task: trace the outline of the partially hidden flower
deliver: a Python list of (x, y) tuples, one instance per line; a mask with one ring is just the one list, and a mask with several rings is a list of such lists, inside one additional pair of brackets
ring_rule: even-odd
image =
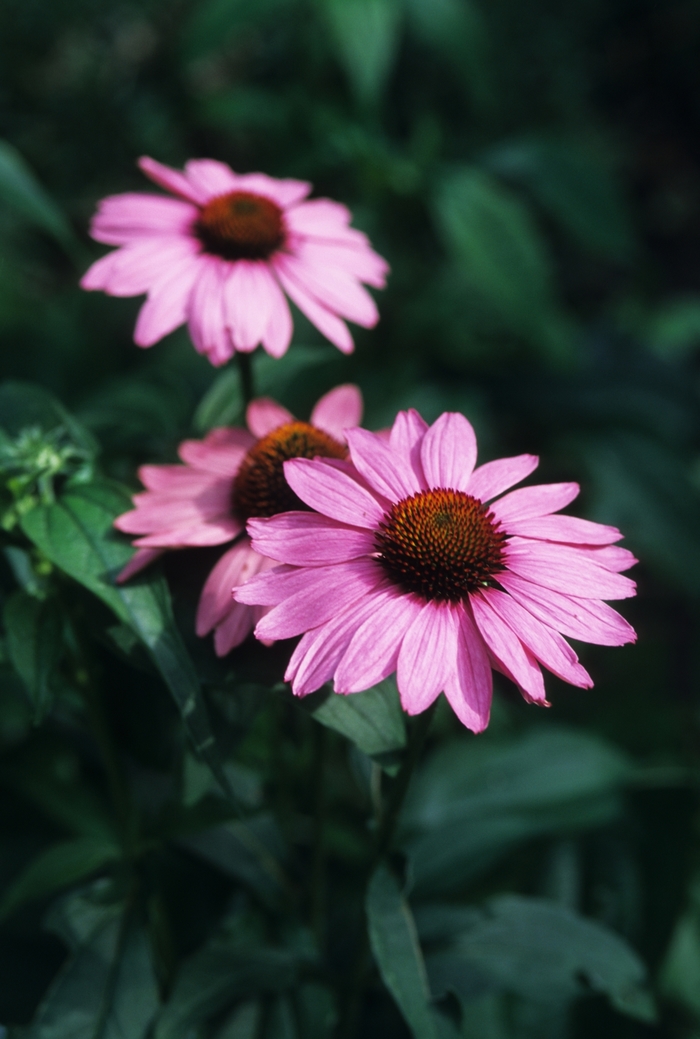
[(298, 421), (283, 407), (269, 398), (256, 399), (247, 407), (247, 429), (230, 427), (212, 430), (203, 440), (184, 441), (178, 450), (183, 465), (143, 465), (138, 474), (147, 491), (133, 496), (134, 509), (115, 519), (115, 526), (124, 533), (140, 535), (133, 543), (138, 550), (117, 579), (123, 582), (168, 550), (200, 546), (214, 546), (236, 541), (215, 564), (202, 590), (196, 618), (197, 635), (205, 636), (213, 630), (216, 654), (223, 656), (243, 641), (266, 610), (237, 603), (231, 596), (231, 587), (276, 564), (251, 546), (250, 538), (244, 533), (246, 521), (252, 517), (269, 517), (283, 511), (306, 508), (286, 482), (282, 466), (287, 459), (324, 457), (343, 459), (347, 454), (344, 429), (358, 424), (362, 416), (362, 397), (358, 388), (350, 384), (336, 387), (317, 402), (309, 423)]
[(81, 287), (118, 296), (148, 295), (136, 322), (134, 338), (138, 346), (148, 347), (186, 322), (195, 348), (217, 366), (226, 363), (236, 351), (250, 352), (260, 343), (274, 358), (285, 354), (292, 337), (292, 319), (286, 295), (338, 349), (348, 354), (355, 348), (344, 319), (372, 328), (379, 318), (375, 302), (362, 284), (383, 288), (389, 266), (371, 247), (365, 234), (349, 226), (351, 215), (346, 206), (324, 198), (307, 200), (312, 185), (303, 181), (274, 179), (262, 173), (239, 175), (218, 160), (190, 160), (181, 173), (145, 156), (138, 161), (142, 172), (175, 197), (130, 193), (103, 198), (90, 228), (96, 241), (120, 247), (94, 263), (81, 279)]
[(594, 684), (563, 635), (602, 645), (620, 645), (636, 640), (632, 627), (603, 600), (634, 596), (635, 583), (620, 573), (637, 561), (629, 551), (613, 544), (623, 536), (613, 527), (557, 513), (579, 494), (575, 482), (529, 486), (504, 493), (535, 470), (539, 459), (529, 454), (492, 461), (475, 468), (477, 446), (473, 428), (462, 414), (446, 413), (429, 427), (415, 410), (398, 413), (388, 440), (359, 428), (346, 431), (350, 460), (339, 463), (317, 460), (291, 460), (283, 467), (291, 488), (312, 512), (296, 512), (248, 521), (254, 548), (284, 565), (257, 576), (233, 593), (239, 602), (272, 608), (255, 627), (258, 638), (280, 639), (303, 635), (291, 657), (286, 676), (297, 696), (308, 694), (333, 678), (335, 692), (347, 694), (365, 690), (395, 671), (402, 705), (410, 715), (424, 711), (442, 690), (463, 724), (477, 733), (487, 727), (492, 696), (492, 667), (509, 677), (529, 702), (547, 705), (541, 664), (568, 683), (585, 688)]

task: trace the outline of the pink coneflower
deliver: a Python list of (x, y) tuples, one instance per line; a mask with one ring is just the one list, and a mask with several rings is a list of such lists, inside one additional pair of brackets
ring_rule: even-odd
[(303, 634), (285, 674), (297, 696), (312, 692), (333, 677), (336, 692), (348, 694), (369, 688), (395, 671), (403, 708), (410, 714), (422, 713), (443, 690), (460, 720), (476, 733), (488, 726), (494, 667), (513, 681), (527, 701), (547, 705), (540, 663), (565, 681), (585, 688), (594, 684), (561, 634), (603, 645), (621, 645), (636, 639), (632, 627), (602, 600), (633, 596), (636, 584), (619, 573), (637, 562), (630, 552), (613, 544), (622, 537), (618, 529), (556, 513), (578, 496), (578, 484), (566, 483), (525, 487), (497, 497), (533, 472), (539, 460), (530, 454), (493, 461), (474, 469), (477, 451), (474, 429), (461, 414), (443, 414), (430, 428), (416, 411), (399, 413), (387, 441), (360, 428), (346, 431), (350, 461), (298, 460), (285, 463), (287, 481), (302, 501), (316, 512), (296, 512), (248, 522), (254, 548), (286, 565), (254, 578), (234, 593), (239, 602), (274, 607), (256, 624), (257, 637), (279, 639)]
[(372, 250), (365, 234), (349, 226), (351, 215), (347, 207), (324, 198), (304, 202), (312, 187), (307, 182), (274, 179), (260, 173), (239, 175), (219, 161), (191, 159), (181, 173), (144, 156), (138, 164), (147, 177), (177, 197), (129, 193), (104, 198), (90, 226), (93, 239), (119, 248), (94, 263), (82, 278), (81, 287), (118, 296), (149, 295), (138, 316), (134, 337), (138, 346), (149, 347), (186, 321), (196, 349), (217, 366), (226, 363), (236, 351), (251, 352), (259, 343), (275, 358), (285, 354), (292, 336), (292, 320), (285, 293), (330, 342), (346, 353), (353, 352), (353, 340), (343, 318), (365, 327), (373, 327), (379, 318), (376, 305), (361, 283), (384, 288), (388, 264)]
[(276, 564), (251, 547), (250, 538), (242, 532), (249, 517), (269, 517), (286, 510), (306, 508), (285, 481), (283, 466), (286, 459), (328, 457), (342, 460), (348, 454), (343, 430), (361, 421), (362, 397), (358, 387), (343, 384), (319, 399), (308, 423), (297, 421), (284, 407), (265, 397), (252, 401), (247, 410), (247, 428), (215, 428), (202, 441), (190, 440), (180, 444), (179, 453), (184, 465), (144, 465), (138, 473), (147, 490), (133, 497), (135, 509), (115, 519), (115, 526), (125, 533), (142, 535), (133, 542), (138, 551), (117, 579), (122, 583), (169, 549), (219, 545), (238, 539), (215, 565), (204, 586), (199, 603), (196, 624), (197, 635), (204, 636), (214, 629), (215, 650), (220, 657), (242, 642), (266, 610), (239, 604), (231, 598), (231, 587)]

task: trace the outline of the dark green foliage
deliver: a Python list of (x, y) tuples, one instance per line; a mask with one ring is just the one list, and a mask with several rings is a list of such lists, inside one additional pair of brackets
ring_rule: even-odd
[[(700, 1028), (700, 846), (698, 842), (700, 505), (700, 141), (697, 4), (532, 0), (105, 0), (6, 0), (0, 7), (0, 344), (0, 1034), (16, 1039), (541, 1039), (693, 1039)], [(138, 301), (80, 292), (79, 274), (105, 250), (86, 235), (96, 200), (108, 194), (152, 189), (134, 167), (141, 153), (178, 166), (192, 155), (220, 158), (239, 170), (302, 178), (345, 204), (393, 268), (376, 330), (355, 330), (356, 354), (344, 358), (295, 312), (295, 341), (286, 358), (252, 357), (255, 388), (306, 420), (321, 393), (350, 380), (364, 390), (367, 428), (387, 427), (399, 407), (416, 406), (430, 421), (445, 409), (461, 409), (477, 427), (481, 460), (529, 451), (542, 455), (537, 480), (580, 480), (579, 514), (621, 527), (638, 557), (639, 598), (621, 606), (640, 634), (638, 645), (618, 650), (578, 647), (596, 688), (575, 691), (548, 675), (549, 712), (522, 703), (506, 680), (498, 680), (490, 729), (472, 738), (440, 703), (391, 841), (384, 840), (421, 722), (402, 714), (393, 678), (351, 698), (323, 690), (297, 703), (282, 681), (291, 646), (247, 643), (222, 660), (194, 632), (196, 600), (220, 549), (176, 552), (123, 586), (114, 581), (133, 551), (112, 520), (128, 508), (139, 464), (174, 462), (180, 440), (245, 420), (239, 369), (213, 370), (181, 329), (145, 353), (131, 343)]]

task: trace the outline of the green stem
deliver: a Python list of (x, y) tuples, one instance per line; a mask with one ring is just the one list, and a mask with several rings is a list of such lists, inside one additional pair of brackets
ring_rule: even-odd
[[(373, 851), (366, 877), (365, 888), (379, 863), (390, 850), (401, 811), (414, 769), (420, 757), (437, 703), (437, 700), (417, 718), (412, 727), (407, 750), (398, 774), (391, 788), (387, 804), (380, 818)], [(336, 1039), (352, 1039), (356, 1034), (361, 1012), (366, 979), (370, 962), (370, 951), (369, 936), (365, 925), (359, 943), (351, 976), (345, 1010), (341, 1017)]]
[(251, 353), (238, 351), (235, 355), (239, 370), (243, 398), (246, 408), (255, 397), (252, 361), (252, 357)]

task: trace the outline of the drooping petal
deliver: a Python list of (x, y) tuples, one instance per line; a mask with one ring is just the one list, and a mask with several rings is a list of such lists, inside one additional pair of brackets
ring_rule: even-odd
[(246, 412), (246, 424), (253, 435), (260, 439), (281, 426), (293, 421), (293, 415), (285, 408), (270, 398), (262, 397), (254, 400), (248, 405)]
[(321, 241), (306, 238), (302, 245), (304, 256), (318, 267), (333, 267), (341, 270), (362, 282), (377, 288), (385, 287), (389, 266), (386, 261), (372, 250), (366, 238), (358, 243), (349, 239), (342, 242), (334, 241)]
[(287, 512), (268, 518), (249, 520), (248, 529), (259, 552), (283, 563), (309, 567), (324, 566), (370, 555), (374, 549), (372, 534), (368, 531), (350, 527), (315, 513), (303, 512)]
[(347, 439), (353, 464), (371, 487), (389, 501), (397, 502), (420, 491), (420, 486), (412, 468), (404, 463), (403, 459), (381, 438), (375, 434), (359, 428), (347, 430)]
[(210, 431), (202, 441), (188, 440), (181, 443), (177, 451), (182, 461), (196, 468), (220, 477), (235, 477), (245, 454), (255, 444), (255, 437), (246, 430), (233, 427), (222, 427)]
[(372, 297), (356, 278), (341, 268), (319, 262), (301, 245), (294, 254), (280, 256), (278, 260), (279, 267), (284, 269), (287, 276), (303, 286), (322, 305), (332, 312), (363, 327), (373, 327), (379, 319), (377, 307)]
[(345, 430), (359, 425), (362, 419), (363, 409), (363, 400), (361, 390), (355, 384), (344, 384), (336, 387), (320, 398), (312, 411), (310, 419), (311, 424), (325, 431), (338, 440), (345, 441)]
[(137, 549), (131, 559), (120, 572), (116, 579), (116, 584), (122, 584), (163, 555), (165, 549)]
[(362, 691), (376, 684), (395, 670), (402, 641), (416, 616), (420, 613), (423, 604), (416, 596), (404, 595), (394, 588), (388, 588), (372, 596), (375, 607), (370, 616), (357, 628), (335, 673), (334, 690), (339, 693), (346, 694)]
[[(210, 573), (202, 590), (198, 606), (196, 620), (196, 634), (201, 637), (209, 633), (230, 610), (233, 600), (232, 589), (258, 573), (261, 563), (261, 556), (252, 548), (248, 538), (244, 537), (235, 545), (223, 554)], [(251, 611), (249, 630), (252, 630), (252, 613)]]
[(196, 204), (200, 204), (206, 201), (206, 196), (196, 189), (184, 174), (158, 162), (147, 156), (142, 156), (138, 161), (138, 165), (141, 171), (155, 183), (176, 195)]
[(467, 419), (459, 413), (443, 413), (426, 432), (423, 438), (421, 448), (421, 459), (425, 477), (430, 487), (466, 491), (475, 464), (477, 453), (476, 437), (473, 428)]
[(521, 520), (508, 520), (508, 532), (530, 538), (573, 544), (596, 545), (608, 545), (621, 539), (623, 535), (617, 528), (576, 517), (556, 514)]
[(547, 588), (582, 598), (609, 599), (629, 598), (635, 594), (636, 586), (632, 580), (610, 571), (585, 556), (583, 552), (566, 545), (513, 538), (505, 542), (503, 553), (508, 569), (525, 578)]
[(345, 323), (327, 308), (320, 304), (306, 289), (287, 273), (279, 261), (279, 257), (274, 257), (273, 266), (281, 284), (287, 294), (312, 324), (342, 352), (348, 354), (354, 351), (354, 343), (352, 337)]
[(458, 645), (461, 607), (455, 607), (450, 604), (425, 603), (413, 621), (402, 642), (397, 665), (397, 683), (403, 708), (410, 714), (414, 715), (426, 710), (443, 689), (448, 679), (455, 671)]
[(98, 209), (91, 222), (90, 233), (95, 240), (110, 245), (124, 245), (138, 238), (189, 234), (199, 211), (196, 206), (178, 199), (140, 193), (126, 193), (103, 198), (98, 204)]
[(198, 275), (191, 292), (187, 308), (187, 317), (190, 334), (196, 351), (208, 357), (213, 366), (220, 366), (227, 362), (234, 354), (234, 345), (226, 323), (224, 311), (224, 288), (226, 269), (225, 262), (215, 256), (202, 255), (199, 259)]
[(508, 674), (512, 676), (525, 699), (531, 702), (545, 704), (546, 700), (543, 677), (536, 660), (527, 650), (513, 630), (494, 610), (485, 598), (477, 594), (470, 597), (470, 603), (475, 621), (481, 635), (494, 657), (503, 664)]
[(484, 502), (488, 501), (507, 490), (514, 485), (524, 479), (536, 469), (539, 463), (538, 456), (523, 454), (523, 455), (499, 459), (484, 464), (476, 468), (472, 474), (468, 487), (468, 493)]
[(140, 547), (201, 547), (221, 545), (238, 536), (242, 530), (242, 525), (235, 519), (220, 519), (201, 521), (191, 526), (179, 525), (171, 529), (161, 529), (156, 532), (139, 538), (134, 541), (134, 545)]
[(539, 485), (517, 489), (511, 492), (491, 505), (491, 510), (496, 518), (506, 525), (511, 520), (521, 520), (548, 515), (564, 507), (576, 498), (580, 490), (578, 483), (560, 483), (556, 484)]
[(459, 616), (459, 636), (457, 645), (456, 666), (453, 675), (448, 678), (444, 688), (445, 694), (456, 715), (465, 726), (475, 733), (481, 732), (488, 726), (492, 697), (492, 671), (485, 645), (473, 621), (468, 605), (466, 603)]
[(134, 341), (138, 346), (149, 347), (174, 330), (186, 321), (190, 293), (199, 272), (198, 257), (192, 257), (178, 264), (150, 288), (148, 298), (140, 310), (134, 333)]
[(81, 287), (89, 291), (101, 290), (115, 296), (127, 297), (146, 293), (163, 278), (163, 270), (183, 264), (190, 260), (196, 262), (196, 249), (190, 239), (167, 236), (140, 238), (96, 261), (85, 273), (80, 282)]
[(263, 347), (269, 355), (275, 358), (280, 358), (285, 354), (291, 342), (293, 331), (293, 324), (290, 309), (284, 294), (272, 272), (268, 270), (269, 282), (267, 290), (269, 298), (268, 303), (269, 312), (268, 319), (262, 338)]
[(234, 648), (242, 643), (252, 631), (255, 623), (255, 613), (253, 608), (242, 605), (230, 599), (227, 612), (215, 629), (214, 638), (214, 647), (217, 656), (221, 657), (225, 656)]
[(138, 468), (138, 476), (148, 491), (152, 491), (170, 498), (180, 498), (190, 499), (202, 493), (216, 481), (211, 473), (197, 470), (187, 466), (175, 464), (169, 465), (145, 465)]
[(224, 305), (227, 323), (236, 349), (245, 352), (251, 352), (261, 340), (272, 316), (272, 303), (269, 290), (271, 278), (264, 264), (257, 262), (241, 260), (232, 265), (224, 286)]
[(299, 458), (284, 462), (285, 477), (291, 488), (305, 504), (331, 518), (355, 526), (376, 529), (384, 514), (377, 500), (362, 486), (348, 474), (330, 465), (325, 464), (325, 460)]

